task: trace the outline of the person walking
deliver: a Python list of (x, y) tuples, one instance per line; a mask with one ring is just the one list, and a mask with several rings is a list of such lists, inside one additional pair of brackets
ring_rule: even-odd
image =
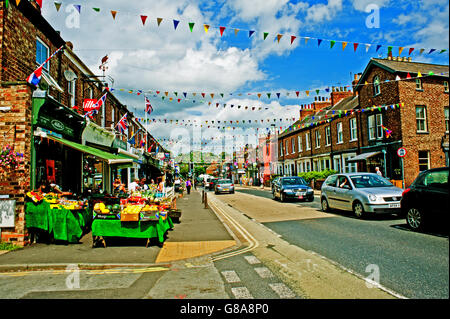
[(190, 192), (192, 184), (189, 178), (186, 182), (187, 195), (188, 194), (190, 194)]
[(262, 176), (260, 179), (260, 184), (262, 185), (260, 185), (263, 190), (264, 188), (264, 179)]
[(380, 167), (376, 167), (375, 170), (377, 175), (381, 177), (383, 177), (382, 173), (379, 168)]

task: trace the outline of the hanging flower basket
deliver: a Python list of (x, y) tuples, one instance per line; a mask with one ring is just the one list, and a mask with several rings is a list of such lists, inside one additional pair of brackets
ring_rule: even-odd
[(14, 152), (13, 148), (9, 145), (6, 145), (1, 149), (0, 154), (0, 177), (4, 177), (8, 176), (11, 172), (15, 170), (19, 167), (23, 160), (23, 154)]

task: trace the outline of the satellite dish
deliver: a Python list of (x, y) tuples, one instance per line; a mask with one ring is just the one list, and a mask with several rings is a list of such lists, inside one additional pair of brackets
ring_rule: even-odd
[(77, 78), (76, 74), (72, 71), (71, 70), (67, 70), (65, 71), (64, 72), (64, 76), (67, 81), (72, 81), (76, 79), (77, 79)]

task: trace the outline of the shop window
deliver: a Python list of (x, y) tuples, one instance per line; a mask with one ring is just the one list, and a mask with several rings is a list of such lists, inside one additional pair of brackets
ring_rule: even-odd
[(427, 132), (427, 124), (426, 111), (426, 107), (424, 106), (416, 106), (416, 116), (417, 132)]
[(342, 122), (338, 122), (340, 123), (337, 123), (337, 144), (339, 144), (343, 143), (343, 129)]
[(373, 78), (373, 86), (374, 96), (376, 96), (380, 94), (381, 93), (380, 84), (380, 79), (378, 75)]
[(429, 169), (430, 167), (430, 157), (429, 159), (430, 154), (429, 151), (420, 151), (418, 152), (419, 162), (419, 171), (421, 172)]
[[(47, 60), (49, 56), (49, 48), (43, 41), (38, 38), (37, 37), (36, 44), (36, 62), (39, 66)], [(43, 69), (47, 71), (48, 73), (50, 65), (49, 66), (50, 62), (49, 60), (48, 62), (44, 64)]]

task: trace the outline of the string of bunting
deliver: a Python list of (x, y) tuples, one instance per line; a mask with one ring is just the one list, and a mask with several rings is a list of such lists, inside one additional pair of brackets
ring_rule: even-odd
[[(375, 47), (375, 52), (379, 52), (380, 48), (386, 48), (389, 54), (394, 48), (398, 49), (398, 54), (401, 55), (406, 48), (409, 56), (415, 51), (421, 55), (426, 51), (430, 54), (436, 52), (440, 54), (448, 51), (448, 49), (424, 48), (405, 47), (405, 46), (379, 44), (357, 42), (351, 41), (344, 41), (296, 35), (288, 35), (277, 33), (272, 40), (279, 43), (283, 37), (289, 39), (291, 46), (296, 40), (301, 41), (303, 38), (305, 45), (310, 41), (317, 41), (317, 46), (320, 47), (323, 42), (329, 42), (329, 48), (332, 49), (336, 43), (341, 43), (342, 50), (345, 50), (348, 44), (353, 43), (353, 51), (356, 52), (359, 47), (364, 47), (366, 52), (368, 52), (370, 48)], [(240, 29), (226, 26), (214, 26), (210, 24), (199, 24), (202, 25), (206, 35), (210, 29), (217, 29), (222, 38), (226, 30), (233, 30), (234, 35), (237, 36), (239, 32), (248, 34), (248, 38), (256, 37), (253, 35), (258, 32), (265, 41), (268, 37), (270, 32), (264, 32), (253, 30)], [(181, 20), (156, 17), (156, 24), (159, 27), (163, 21), (172, 21), (175, 32), (180, 24)], [(144, 27), (149, 16), (141, 13), (137, 14), (134, 12), (124, 12), (128, 14), (135, 14)], [(119, 12), (118, 10), (109, 10), (110, 14), (115, 22)], [(53, 1), (57, 12), (59, 12), (62, 5), (62, 1)], [(191, 33), (193, 32), (196, 22), (189, 21), (187, 24)], [(78, 4), (68, 4), (67, 6), (71, 5), (81, 14), (82, 10), (82, 6)], [(102, 10), (98, 7), (91, 7), (96, 13), (100, 13)]]
[[(253, 92), (241, 93), (201, 93), (191, 92), (193, 93), (173, 91), (175, 92), (156, 90), (128, 89), (124, 88), (106, 88), (111, 92), (119, 91), (131, 94), (137, 94), (138, 96), (142, 94), (151, 94), (155, 97), (160, 97), (163, 101), (172, 102), (177, 101), (178, 103), (185, 102), (196, 102), (205, 103), (207, 98), (211, 100), (208, 103), (209, 106), (214, 105), (217, 107), (221, 106), (241, 109), (262, 110), (263, 107), (245, 106), (243, 109), (241, 105), (222, 103), (213, 103), (214, 98), (225, 98), (225, 96), (232, 97), (255, 96), (259, 99), (264, 98), (269, 99), (279, 99), (283, 96), (297, 98), (303, 98), (308, 97), (315, 92), (316, 96), (322, 93), (329, 94), (332, 90), (333, 86), (324, 88), (320, 88), (297, 91), (287, 91), (284, 95), (280, 92), (275, 92), (257, 93)], [(390, 80), (370, 82), (365, 81), (363, 84), (358, 84), (358, 86), (364, 86), (377, 84), (381, 85), (399, 81), (412, 80), (438, 75), (431, 71), (426, 74), (419, 72), (413, 76), (408, 72), (405, 78), (401, 78), (398, 74), (394, 80)], [(312, 108), (311, 104), (305, 104), (300, 108)], [(192, 97), (204, 98), (199, 100), (190, 98), (188, 98), (189, 94)], [(443, 76), (448, 74), (450, 72), (443, 72), (438, 74)], [(346, 89), (351, 87), (351, 85), (341, 86), (341, 87)], [(266, 111), (269, 107), (264, 107)]]

